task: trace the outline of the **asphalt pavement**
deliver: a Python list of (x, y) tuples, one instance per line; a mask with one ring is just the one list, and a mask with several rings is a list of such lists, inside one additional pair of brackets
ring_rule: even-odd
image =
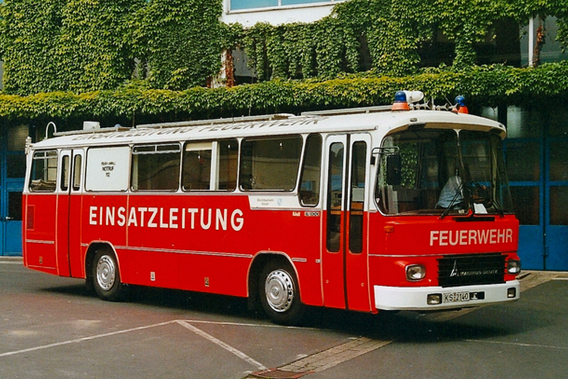
[(459, 311), (428, 314), (405, 312), (380, 316), (335, 310), (313, 309), (302, 327), (285, 327), (272, 324), (262, 313), (248, 311), (245, 299), (160, 289), (134, 288), (128, 302), (114, 303), (101, 301), (86, 289), (82, 280), (56, 277), (22, 268), (21, 259), (0, 258), (0, 378), (208, 378), (223, 379), (264, 378), (398, 378), (565, 378), (568, 368), (568, 273), (534, 272), (523, 273), (521, 299), (517, 302)]

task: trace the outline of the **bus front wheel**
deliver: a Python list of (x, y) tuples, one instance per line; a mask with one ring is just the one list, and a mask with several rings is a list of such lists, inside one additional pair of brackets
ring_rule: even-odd
[(104, 249), (98, 251), (95, 255), (92, 266), (92, 284), (97, 294), (101, 299), (109, 301), (118, 301), (123, 300), (126, 293), (126, 287), (121, 283), (119, 270), (116, 258), (113, 253), (110, 252)]
[(259, 283), (260, 299), (263, 309), (274, 323), (288, 325), (294, 325), (299, 323), (305, 311), (305, 306), (301, 303), (297, 281), (296, 277), (291, 267), (277, 262), (269, 262), (262, 270)]

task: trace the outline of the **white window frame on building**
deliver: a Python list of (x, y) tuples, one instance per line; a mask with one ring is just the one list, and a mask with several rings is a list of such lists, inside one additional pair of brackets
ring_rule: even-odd
[[(235, 23), (239, 23), (246, 27), (250, 27), (259, 22), (265, 22), (273, 25), (277, 25), (296, 22), (307, 23), (311, 23), (329, 15), (336, 4), (347, 0), (224, 0), (223, 5), (224, 9), (222, 21), (228, 24)], [(305, 10), (309, 7), (309, 11)]]

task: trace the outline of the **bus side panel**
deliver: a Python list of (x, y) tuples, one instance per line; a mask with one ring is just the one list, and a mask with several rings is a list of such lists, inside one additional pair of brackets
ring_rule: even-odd
[[(251, 263), (256, 254), (268, 253), (283, 254), (292, 259), (297, 270), (304, 303), (321, 305), (321, 294), (319, 258), (319, 217), (306, 217), (304, 212), (264, 210), (250, 210), (248, 196), (226, 195), (179, 194), (166, 196), (131, 195), (130, 200), (131, 223), (128, 228), (128, 255), (137, 268), (127, 278), (138, 284), (216, 293), (243, 297), (248, 295), (248, 274)], [(141, 211), (144, 211), (144, 224), (141, 218)], [(295, 238), (283, 238), (283, 233)], [(122, 269), (131, 271), (130, 267)]]
[[(82, 243), (87, 244), (99, 241), (109, 242), (116, 250), (121, 272), (121, 278), (124, 283), (216, 293), (244, 297), (248, 295), (248, 274), (252, 260), (258, 254), (272, 253), (285, 255), (292, 261), (297, 273), (303, 302), (313, 305), (322, 305), (320, 235), (321, 212), (308, 212), (285, 210), (251, 210), (247, 196), (192, 194), (149, 194), (113, 195), (84, 195), (82, 210)], [(72, 270), (76, 270), (76, 259), (72, 258)]]
[(23, 224), (24, 232), (24, 260), (26, 267), (37, 270), (53, 274), (58, 274), (56, 256), (55, 226), (56, 206), (57, 197), (53, 194), (26, 194), (25, 199), (24, 220)]
[[(72, 233), (70, 241), (73, 241), (71, 264), (73, 273), (77, 271), (79, 265), (82, 265), (81, 271), (83, 274), (85, 265), (84, 258), (85, 251), (84, 248), (94, 243), (109, 243), (117, 252), (117, 257), (121, 271), (121, 278), (126, 284), (130, 270), (123, 271), (123, 267), (128, 268), (133, 264), (130, 262), (124, 262), (122, 254), (119, 253), (121, 246), (125, 246), (127, 242), (126, 231), (126, 221), (125, 216), (127, 208), (128, 197), (124, 194), (84, 194), (82, 198), (80, 229), (80, 244), (84, 246), (77, 248), (77, 243)], [(76, 232), (77, 228), (73, 227), (70, 228)], [(74, 224), (73, 219), (70, 224)]]
[(292, 260), (297, 272), (303, 301), (308, 304), (321, 305), (320, 228), (320, 212), (305, 212), (285, 210), (251, 210), (247, 196), (229, 195), (177, 194), (165, 195), (134, 194), (127, 196), (117, 195), (83, 196), (82, 241), (86, 244), (98, 241), (107, 241), (116, 249), (123, 283), (217, 293), (244, 297), (248, 295), (248, 274), (252, 260), (256, 255), (265, 253), (282, 254)]
[[(191, 229), (186, 234), (191, 237), (179, 242), (181, 246), (179, 266), (180, 287), (184, 289), (240, 296), (248, 296), (248, 273), (253, 258), (258, 254), (278, 254), (286, 256), (293, 264), (297, 274), (303, 303), (314, 305), (322, 305), (320, 254), (320, 220), (318, 211), (309, 213), (287, 210), (251, 210), (245, 197), (234, 196), (222, 198), (203, 197), (192, 199), (192, 206), (199, 210), (195, 215), (194, 225), (188, 218), (186, 227)], [(218, 211), (222, 216), (227, 209), (227, 230), (218, 221)], [(210, 219), (210, 225), (207, 229), (203, 228), (209, 224)]]
[(303, 303), (310, 305), (319, 306), (323, 305), (321, 261), (321, 240), (321, 211), (311, 209), (303, 211), (283, 210), (254, 210), (250, 212), (250, 217), (246, 218), (246, 230), (255, 237), (246, 237), (245, 246), (253, 241), (252, 250), (267, 252), (282, 253), (288, 256), (295, 268), (300, 289), (300, 296)]

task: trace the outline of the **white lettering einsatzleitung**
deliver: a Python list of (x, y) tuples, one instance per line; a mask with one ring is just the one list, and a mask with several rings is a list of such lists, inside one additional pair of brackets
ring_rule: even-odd
[(494, 244), (513, 243), (513, 229), (507, 228), (505, 229), (482, 229), (478, 230), (474, 229), (468, 230), (434, 230), (430, 232), (430, 237), (429, 246), (460, 246), (475, 245)]
[(240, 231), (244, 225), (244, 213), (239, 209), (232, 210), (216, 208), (174, 208), (152, 207), (131, 207), (128, 209), (124, 207), (104, 206), (91, 206), (89, 209), (89, 225), (98, 226), (138, 227), (145, 228), (204, 230), (227, 230)]

